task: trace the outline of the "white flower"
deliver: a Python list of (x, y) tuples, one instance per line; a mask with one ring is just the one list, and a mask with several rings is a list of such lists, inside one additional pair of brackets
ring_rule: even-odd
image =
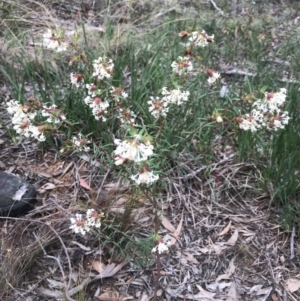
[(129, 125), (134, 126), (136, 126), (135, 121), (136, 117), (137, 117), (135, 113), (132, 111), (128, 109), (119, 108), (118, 113), (118, 118), (122, 126), (126, 126), (125, 127)]
[(110, 78), (113, 71), (114, 65), (111, 59), (110, 59), (99, 57), (99, 58), (93, 61), (93, 65), (94, 71), (92, 75), (92, 76), (96, 76), (99, 80), (103, 80), (105, 78)]
[(281, 88), (279, 92), (275, 93), (271, 93), (265, 92), (265, 98), (262, 100), (257, 100), (253, 105), (253, 106), (265, 113), (269, 113), (273, 114), (279, 111), (281, 106), (283, 105), (286, 100), (286, 90), (285, 88)]
[(191, 62), (189, 57), (183, 57), (179, 56), (176, 62), (175, 60), (171, 65), (173, 72), (178, 74), (181, 75), (185, 73), (188, 73), (192, 71), (193, 70), (193, 66)]
[(288, 116), (288, 112), (286, 111), (284, 112), (279, 112), (278, 115), (273, 116), (270, 121), (266, 124), (268, 130), (272, 130), (276, 131), (279, 129), (284, 129), (285, 125), (287, 125), (289, 121), (290, 117)]
[(159, 177), (158, 175), (154, 175), (152, 171), (147, 170), (147, 168), (143, 168), (141, 172), (135, 175), (132, 175), (131, 178), (137, 185), (144, 184), (150, 185), (151, 184), (159, 179)]
[(166, 87), (163, 87), (162, 90), (162, 95), (164, 95), (164, 98), (163, 96), (162, 101), (173, 104), (180, 105), (187, 101), (190, 94), (190, 92), (188, 91), (184, 91), (182, 92), (178, 89), (174, 89), (169, 92)]
[(208, 76), (209, 76), (207, 80), (207, 81), (209, 85), (213, 85), (220, 77), (220, 73), (213, 71), (215, 70), (209, 69), (207, 71)]
[(81, 85), (82, 87), (83, 82), (83, 78), (82, 74), (78, 73), (71, 73), (70, 76), (70, 80), (72, 85), (75, 85), (78, 89)]
[(29, 130), (31, 133), (32, 137), (36, 139), (41, 142), (46, 140), (46, 138), (43, 132), (39, 130), (40, 129), (36, 126), (32, 125), (29, 126)]
[(171, 244), (171, 242), (169, 240), (165, 242), (162, 240), (161, 239), (158, 243), (158, 245), (152, 249), (151, 253), (154, 254), (158, 253), (159, 254), (167, 253), (169, 252), (169, 248)]
[(62, 114), (55, 104), (54, 104), (49, 107), (43, 107), (45, 108), (41, 111), (41, 115), (44, 117), (48, 117), (45, 121), (45, 122), (53, 124), (58, 124), (62, 122), (60, 121), (66, 120), (66, 118), (64, 114)]
[(99, 96), (94, 97), (88, 96), (84, 99), (84, 102), (92, 109), (92, 113), (97, 121), (98, 120), (101, 118), (104, 123), (106, 120), (106, 116), (104, 116), (108, 113), (107, 108), (109, 107), (109, 103), (107, 101), (103, 101)]
[(73, 136), (72, 138), (72, 142), (77, 149), (82, 152), (83, 151), (88, 152), (92, 149), (85, 144), (91, 143), (92, 142), (83, 138), (82, 137), (82, 136), (79, 132), (78, 137)]
[(87, 84), (85, 85), (88, 91), (88, 95), (90, 95), (87, 97), (96, 97), (96, 96), (101, 94), (101, 90), (99, 89), (98, 88), (95, 84)]
[(249, 130), (252, 132), (256, 132), (261, 126), (254, 117), (248, 114), (245, 114), (245, 116), (241, 122), (239, 123), (239, 127), (244, 130), (246, 131)]
[(159, 97), (153, 98), (155, 97), (150, 97), (151, 100), (147, 102), (149, 105), (149, 112), (156, 118), (162, 117), (160, 116), (166, 117), (169, 110), (168, 105), (168, 101), (165, 100), (167, 99), (160, 99)]
[(63, 41), (63, 39), (62, 35), (58, 36), (54, 34), (51, 30), (52, 29), (48, 29), (46, 33), (43, 34), (43, 46), (48, 49), (56, 50), (56, 52), (60, 52), (65, 51), (67, 50), (68, 44), (67, 43)]
[(115, 160), (115, 165), (119, 165), (126, 161), (126, 160), (130, 160), (135, 162), (139, 162), (147, 160), (149, 156), (153, 155), (153, 145), (149, 144), (150, 145), (144, 145), (146, 144), (140, 142), (137, 135), (134, 139), (127, 141), (122, 141), (118, 139), (115, 139), (114, 143), (118, 146), (114, 152), (114, 153), (116, 157)]
[(110, 94), (117, 100), (119, 100), (123, 98), (123, 99), (127, 99), (128, 97), (128, 93), (125, 92), (122, 88), (118, 87), (112, 87), (111, 91), (110, 89)]
[(102, 214), (97, 213), (94, 209), (88, 209), (86, 213), (86, 222), (89, 227), (91, 227), (100, 228), (101, 224), (101, 217), (105, 216), (101, 213)]
[(198, 31), (195, 31), (191, 33), (191, 38), (190, 36), (189, 41), (193, 42), (194, 46), (205, 47), (207, 46), (209, 42), (213, 42), (214, 38), (214, 35), (210, 36), (208, 36), (204, 30), (202, 32)]
[(76, 233), (82, 233), (80, 234), (84, 235), (91, 230), (84, 219), (82, 218), (82, 214), (76, 214), (76, 218), (70, 218), (71, 224), (71, 225), (72, 226), (68, 227)]
[(7, 110), (10, 115), (12, 115), (16, 113), (23, 113), (23, 107), (18, 101), (14, 100), (9, 100), (11, 101), (7, 102)]

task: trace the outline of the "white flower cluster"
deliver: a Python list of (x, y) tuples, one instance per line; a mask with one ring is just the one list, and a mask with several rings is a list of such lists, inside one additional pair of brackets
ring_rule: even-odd
[(190, 92), (188, 91), (184, 91), (182, 92), (178, 89), (174, 89), (170, 91), (168, 91), (166, 87), (163, 87), (162, 90), (162, 95), (164, 95), (165, 96), (161, 99), (164, 101), (168, 103), (169, 104), (175, 104), (179, 106), (187, 101), (190, 94)]
[(43, 34), (43, 46), (48, 49), (55, 50), (58, 52), (66, 51), (68, 46), (68, 44), (67, 43), (63, 41), (63, 37), (54, 33), (53, 33), (51, 29), (48, 29), (46, 33)]
[(162, 117), (166, 117), (169, 110), (169, 105), (173, 104), (177, 105), (181, 105), (187, 101), (190, 94), (190, 92), (188, 91), (184, 91), (182, 92), (178, 89), (174, 89), (170, 91), (168, 91), (166, 87), (163, 87), (161, 92), (163, 96), (162, 98), (156, 97), (157, 98), (150, 97), (150, 101), (148, 101), (150, 113), (156, 118)]
[(158, 180), (159, 178), (159, 176), (152, 173), (154, 172), (148, 170), (150, 169), (147, 168), (142, 168), (142, 169), (138, 174), (134, 175), (131, 176), (131, 178), (137, 185), (144, 184), (149, 185)]
[(101, 225), (101, 218), (105, 217), (104, 216), (104, 215), (105, 214), (96, 212), (94, 209), (88, 209), (86, 213), (85, 219), (81, 214), (75, 214), (76, 218), (70, 218), (71, 224), (69, 228), (75, 232), (76, 233), (80, 233), (84, 235), (92, 230), (92, 228), (97, 228), (99, 229)]
[(287, 111), (283, 111), (280, 109), (283, 105), (286, 99), (286, 89), (282, 88), (279, 92), (275, 93), (265, 93), (265, 98), (257, 101), (253, 104), (251, 114), (245, 114), (242, 118), (238, 116), (237, 120), (241, 129), (246, 130), (250, 130), (252, 133), (263, 127), (265, 127), (269, 130), (277, 131), (279, 129), (283, 129), (288, 123), (290, 118)]
[(25, 136), (26, 137), (32, 137), (38, 140), (39, 141), (44, 141), (47, 139), (46, 138), (43, 133), (39, 128), (39, 127), (33, 125), (32, 122), (36, 116), (36, 112), (24, 112), (26, 111), (26, 107), (20, 104), (16, 101), (12, 100), (7, 103), (8, 108), (7, 109), (7, 110), (10, 115), (13, 115), (12, 120), (13, 127), (17, 134), (20, 134)]
[(136, 135), (134, 138), (128, 141), (127, 140), (123, 141), (119, 140), (120, 139), (115, 139), (114, 142), (117, 146), (116, 150), (114, 152), (115, 156), (116, 155), (115, 159), (115, 163), (116, 165), (120, 165), (124, 163), (124, 162), (128, 160), (136, 162), (140, 162), (145, 161), (153, 154), (153, 147), (154, 146), (149, 143), (147, 145), (141, 142), (140, 135)]
[(207, 81), (210, 86), (214, 84), (220, 77), (220, 73), (213, 71), (215, 70), (209, 69), (207, 71), (208, 77)]
[(82, 86), (83, 82), (83, 78), (82, 74), (78, 73), (72, 73), (71, 72), (70, 77), (71, 84), (78, 88)]
[(94, 71), (92, 75), (98, 78), (98, 80), (102, 80), (105, 78), (110, 78), (113, 71), (114, 65), (112, 60), (105, 57), (99, 57), (99, 58), (93, 61), (93, 65)]
[(192, 32), (190, 37), (189, 40), (190, 41), (192, 42), (194, 46), (205, 47), (210, 43), (214, 41), (214, 35), (210, 36), (209, 37), (203, 29), (202, 32), (198, 31), (196, 31)]
[(96, 97), (97, 95), (101, 95), (101, 90), (96, 86), (98, 85), (92, 84), (86, 84), (85, 87), (86, 85), (87, 92), (90, 97)]
[(167, 253), (169, 252), (169, 247), (171, 246), (171, 242), (170, 240), (164, 241), (161, 239), (160, 239), (157, 246), (152, 249), (151, 253), (154, 254), (158, 254), (156, 253), (160, 254)]
[(65, 120), (67, 120), (66, 119), (65, 115), (61, 113), (61, 112), (57, 107), (57, 106), (53, 104), (49, 107), (43, 107), (45, 108), (41, 111), (41, 115), (44, 117), (49, 117), (44, 121), (51, 124), (58, 124)]
[(84, 139), (80, 133), (79, 132), (78, 137), (74, 136), (72, 138), (72, 142), (75, 147), (81, 152), (84, 151), (84, 152), (88, 152), (92, 149), (86, 145), (92, 142), (91, 141)]
[(128, 109), (119, 108), (118, 111), (118, 119), (120, 123), (120, 125), (126, 128), (129, 126), (136, 126), (136, 122), (135, 124), (136, 118), (137, 117), (136, 114), (134, 112)]
[(169, 110), (169, 106), (168, 108), (169, 103), (158, 97), (155, 98), (151, 96), (150, 99), (151, 100), (147, 102), (149, 105), (149, 112), (157, 119), (162, 116), (162, 117), (166, 117)]
[(112, 87), (110, 91), (111, 96), (117, 101), (121, 100), (122, 99), (127, 99), (128, 97), (128, 93), (125, 92), (122, 88), (116, 87)]
[[(148, 141), (139, 135), (135, 135), (132, 139), (123, 141), (116, 139), (114, 141), (117, 146), (116, 150), (114, 151), (115, 157), (115, 164), (120, 165), (129, 160), (138, 163), (145, 161), (153, 154), (153, 145)], [(154, 174), (150, 171), (148, 166), (145, 163), (137, 175), (131, 175), (131, 179), (138, 185), (143, 184), (149, 185), (158, 180), (159, 176)]]
[(99, 96), (91, 97), (89, 94), (84, 100), (85, 104), (86, 104), (92, 109), (92, 113), (97, 121), (98, 120), (101, 118), (104, 123), (107, 119), (107, 117), (106, 116), (108, 112), (107, 109), (109, 107), (109, 103), (107, 101), (103, 101)]
[(189, 57), (183, 57), (179, 56), (176, 62), (175, 60), (171, 65), (173, 72), (178, 74), (180, 75), (188, 73), (192, 71), (193, 70), (193, 66), (191, 62)]

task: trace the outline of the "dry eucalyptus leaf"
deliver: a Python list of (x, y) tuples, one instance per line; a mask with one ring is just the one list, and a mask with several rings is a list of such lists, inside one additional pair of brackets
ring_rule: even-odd
[(45, 184), (38, 189), (39, 194), (40, 193), (43, 193), (47, 190), (51, 190), (56, 188), (56, 186), (52, 183), (47, 183)]
[(96, 297), (100, 300), (105, 301), (119, 301), (119, 293), (116, 291), (109, 291), (107, 292), (106, 292)]
[(93, 191), (91, 190), (94, 190), (89, 186), (85, 180), (80, 178), (79, 181), (80, 186), (81, 186), (86, 189), (89, 190)]
[(230, 263), (228, 269), (227, 267), (226, 273), (221, 275), (217, 277), (216, 282), (218, 282), (225, 279), (231, 279), (231, 277), (235, 271), (234, 258), (233, 258)]
[(290, 279), (286, 280), (286, 283), (288, 291), (292, 293), (296, 291), (300, 288), (300, 280), (296, 278), (288, 278)]
[(95, 278), (95, 279), (100, 278), (100, 279), (105, 278), (111, 277), (111, 276), (115, 275), (118, 271), (122, 269), (122, 267), (126, 265), (126, 261), (122, 261), (121, 263), (117, 265), (114, 263), (106, 265), (102, 272), (98, 275)]
[(183, 221), (183, 212), (181, 218), (181, 219), (176, 230), (173, 233), (174, 238), (173, 236), (171, 240), (171, 245), (174, 245), (178, 239), (181, 233)]
[(203, 289), (200, 285), (196, 285), (199, 290), (199, 294), (198, 292), (195, 296), (194, 294), (189, 294), (185, 295), (186, 300), (187, 299), (198, 300), (208, 300), (217, 301), (221, 299), (214, 299), (215, 293), (210, 292)]
[(102, 261), (96, 261), (98, 260), (92, 262), (92, 269), (98, 272), (98, 273), (102, 273), (104, 270), (106, 266)]
[(118, 301), (120, 301), (133, 300), (134, 298), (128, 294), (124, 293), (125, 294), (121, 294), (121, 296), (120, 296)]
[(240, 297), (236, 287), (235, 281), (234, 283), (233, 281), (228, 291), (226, 301), (235, 301), (239, 300), (239, 296)]
[(162, 225), (169, 231), (172, 233), (173, 233), (177, 230), (175, 228), (171, 223), (166, 217), (162, 217), (161, 220)]
[(227, 244), (234, 245), (235, 245), (236, 242), (238, 238), (238, 230), (236, 229), (233, 234), (229, 239), (227, 242)]
[(230, 223), (229, 221), (228, 225), (217, 235), (220, 236), (224, 235), (230, 230), (232, 222), (230, 219)]
[(219, 255), (223, 252), (222, 251), (226, 249), (228, 247), (224, 244), (227, 244), (224, 242), (217, 242), (217, 243), (213, 245), (213, 249), (217, 255)]
[(213, 292), (222, 291), (226, 288), (231, 286), (231, 282), (213, 282), (215, 283), (206, 284), (206, 288)]

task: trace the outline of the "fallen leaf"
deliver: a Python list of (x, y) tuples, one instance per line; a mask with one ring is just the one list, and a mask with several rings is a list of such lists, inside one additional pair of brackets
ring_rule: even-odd
[(287, 289), (292, 293), (296, 291), (300, 288), (300, 280), (296, 278), (288, 278), (290, 279), (286, 280)]
[(201, 253), (206, 254), (210, 252), (210, 250), (206, 247), (202, 247), (204, 248), (198, 248), (198, 249)]
[(183, 221), (183, 212), (181, 218), (181, 219), (176, 230), (173, 232), (173, 236), (171, 240), (171, 243), (169, 244), (174, 245), (179, 238), (179, 237), (181, 233)]
[(102, 272), (98, 275), (97, 274), (96, 279), (99, 275), (99, 278), (106, 278), (110, 277), (114, 275), (120, 270), (122, 269), (122, 267), (126, 265), (126, 261), (125, 260), (121, 262), (121, 263), (117, 265), (114, 263), (106, 265), (106, 266)]
[(47, 190), (51, 190), (57, 187), (53, 184), (51, 183), (47, 183), (45, 184), (38, 189), (39, 194), (40, 193), (43, 193)]
[(133, 281), (134, 279), (135, 278), (131, 277), (125, 282), (124, 281), (115, 283), (114, 286), (120, 286), (127, 285)]
[(269, 287), (265, 288), (261, 288), (258, 290), (257, 290), (256, 294), (257, 296), (261, 295), (265, 295), (269, 296), (269, 295), (273, 289), (272, 287)]
[(184, 256), (186, 260), (190, 262), (195, 264), (199, 264), (198, 260), (193, 256), (195, 255), (193, 255), (188, 252), (183, 252), (182, 254), (183, 258)]
[(217, 235), (220, 236), (224, 235), (230, 230), (232, 222), (230, 219), (230, 223), (229, 221), (228, 225)]
[(81, 186), (86, 189), (89, 190), (93, 190), (87, 183), (85, 180), (80, 178), (79, 181), (80, 186)]
[(237, 290), (235, 282), (232, 282), (232, 283), (228, 291), (226, 301), (234, 301), (239, 300), (239, 296), (240, 297)]
[(105, 301), (118, 301), (119, 299), (119, 293), (116, 291), (108, 291), (96, 297), (100, 300)]
[(231, 279), (231, 277), (235, 271), (234, 258), (230, 261), (230, 262), (229, 266), (226, 271), (226, 273), (221, 275), (217, 277), (216, 282), (218, 282), (225, 279)]
[(279, 301), (278, 297), (275, 295), (277, 294), (273, 294), (271, 295), (272, 301)]
[(133, 297), (128, 294), (124, 293), (125, 294), (121, 294), (121, 296), (120, 296), (118, 301), (123, 301), (135, 299)]
[(215, 293), (210, 292), (203, 289), (200, 285), (196, 285), (196, 286), (199, 290), (199, 293), (198, 293), (193, 297), (198, 298), (209, 298), (213, 299), (215, 295)]
[(93, 261), (91, 265), (92, 269), (93, 269), (99, 273), (102, 273), (105, 269), (106, 266), (102, 261), (96, 260), (94, 261)]
[(161, 218), (161, 222), (164, 227), (169, 231), (172, 233), (173, 233), (177, 230), (175, 228), (171, 223), (166, 217), (162, 216)]
[(227, 242), (227, 244), (234, 245), (236, 242), (238, 238), (238, 230), (236, 229), (233, 234), (229, 239)]
[(222, 291), (223, 291), (225, 287), (226, 288), (231, 286), (231, 282), (213, 282), (215, 283), (206, 284), (206, 288), (213, 292)]
[(217, 242), (217, 243), (213, 245), (213, 249), (217, 255), (219, 255), (223, 252), (222, 251), (226, 249), (228, 247), (224, 244), (227, 244), (224, 242)]

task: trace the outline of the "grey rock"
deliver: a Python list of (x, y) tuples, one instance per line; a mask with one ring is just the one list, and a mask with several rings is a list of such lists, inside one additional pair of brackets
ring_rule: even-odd
[(0, 172), (0, 216), (16, 216), (27, 213), (29, 210), (33, 209), (34, 205), (36, 202), (36, 190), (33, 185), (30, 184), (23, 179), (17, 176), (3, 172)]

